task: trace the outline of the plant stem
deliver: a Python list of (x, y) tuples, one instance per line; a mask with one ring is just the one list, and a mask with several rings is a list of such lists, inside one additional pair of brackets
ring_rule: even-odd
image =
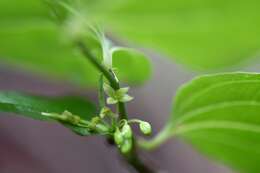
[[(113, 73), (113, 72), (97, 60), (97, 59), (89, 50), (82, 41), (78, 41), (77, 44), (77, 45), (85, 57), (104, 75), (109, 82), (111, 86), (114, 90), (116, 90), (120, 89), (120, 85), (118, 81), (115, 77)], [(126, 154), (122, 154), (127, 162), (138, 172), (141, 173), (157, 173), (154, 171), (141, 161), (141, 160), (138, 156), (136, 149), (136, 141), (134, 137), (133, 138), (133, 147), (131, 151), (130, 152)], [(126, 119), (128, 119), (126, 110), (125, 105), (123, 102), (119, 102), (118, 104), (119, 120)]]
[(105, 77), (106, 77), (110, 84), (112, 88), (116, 90), (120, 89), (120, 86), (116, 79), (115, 79), (113, 75), (103, 64), (98, 61), (98, 60), (90, 51), (85, 45), (82, 41), (79, 41), (78, 40), (77, 45), (83, 54), (100, 72), (102, 72)]
[(124, 157), (127, 162), (139, 173), (160, 173), (156, 171), (151, 168), (147, 165), (139, 158), (136, 148), (135, 139), (133, 139), (134, 143), (134, 146), (131, 152), (127, 154), (124, 154)]
[[(85, 56), (99, 71), (103, 73), (103, 74), (109, 82), (111, 86), (114, 90), (116, 90), (120, 89), (120, 85), (119, 83), (114, 76), (114, 74), (110, 72), (110, 70), (97, 60), (97, 59), (89, 50), (82, 41), (78, 41), (77, 44), (77, 45), (81, 51)], [(123, 102), (119, 102), (118, 104), (118, 108), (120, 119), (127, 119), (127, 115), (125, 105)]]
[(152, 150), (156, 148), (166, 141), (172, 136), (175, 135), (171, 132), (174, 131), (168, 126), (163, 129), (162, 129), (160, 133), (158, 134), (152, 139), (148, 141), (146, 140), (140, 140), (138, 141), (138, 145), (142, 148), (146, 150)]
[(100, 75), (99, 84), (99, 92), (98, 93), (99, 105), (100, 111), (103, 107), (104, 109), (105, 103), (105, 95), (103, 87), (103, 81), (104, 83), (103, 78), (103, 74)]
[(123, 102), (119, 102), (118, 105), (118, 110), (120, 117), (119, 116), (120, 121), (122, 119), (128, 119), (126, 111), (125, 104)]

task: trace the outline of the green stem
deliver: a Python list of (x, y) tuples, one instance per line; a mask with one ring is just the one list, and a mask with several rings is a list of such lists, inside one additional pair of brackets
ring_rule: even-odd
[[(120, 85), (119, 83), (114, 76), (114, 74), (110, 72), (110, 70), (97, 60), (97, 59), (89, 50), (82, 41), (79, 41), (76, 43), (79, 48), (85, 57), (88, 58), (89, 61), (104, 75), (109, 82), (111, 86), (114, 90), (116, 90), (120, 89)], [(123, 102), (119, 102), (118, 104), (118, 108), (120, 119), (127, 119), (127, 115), (125, 105)]]
[(165, 127), (159, 134), (158, 133), (156, 137), (151, 140), (147, 141), (148, 140), (140, 140), (138, 141), (138, 145), (142, 148), (148, 150), (152, 150), (156, 148), (166, 141), (167, 140), (173, 135), (172, 131), (170, 127)]
[[(138, 156), (137, 151), (136, 153), (136, 148), (135, 148), (128, 154), (124, 155), (124, 156), (126, 160), (137, 172), (142, 173), (159, 173), (159, 172), (154, 170), (144, 163)], [(136, 146), (135, 144), (134, 146)]]
[[(78, 41), (77, 44), (77, 45), (85, 57), (104, 75), (109, 82), (111, 86), (114, 90), (116, 90), (120, 89), (120, 85), (118, 81), (115, 77), (112, 71), (110, 70), (97, 60), (95, 56), (91, 53), (82, 41)], [(136, 147), (135, 138), (133, 138), (133, 142), (134, 144), (132, 150), (128, 153), (123, 155), (126, 160), (137, 172), (142, 173), (157, 173), (154, 171), (141, 161), (136, 151)], [(125, 105), (123, 102), (119, 102), (118, 104), (118, 108), (119, 114), (120, 115), (119, 120), (125, 119), (127, 120), (128, 119), (126, 110)]]
[(104, 83), (103, 78), (103, 74), (100, 75), (99, 84), (99, 93), (98, 91), (99, 104), (100, 110), (105, 107), (105, 95), (103, 87), (103, 81)]
[[(104, 134), (108, 132), (109, 131), (109, 127), (108, 127), (104, 124), (97, 124), (94, 129), (91, 130), (94, 130), (102, 134)], [(88, 121), (84, 120), (80, 120), (81, 125), (80, 123), (78, 126), (82, 127), (89, 128), (91, 127), (91, 123)]]
[(120, 89), (120, 85), (119, 84), (115, 79), (113, 75), (114, 74), (111, 74), (109, 70), (101, 63), (97, 60), (97, 59), (90, 51), (85, 45), (82, 41), (78, 41), (77, 43), (77, 47), (78, 46), (85, 57), (88, 58), (89, 61), (106, 77), (110, 84), (112, 88), (116, 90)]
[(123, 102), (118, 102), (118, 110), (120, 117), (119, 116), (120, 121), (122, 119), (128, 119), (126, 110), (125, 105)]
[(141, 123), (142, 121), (143, 120), (136, 119), (132, 119), (127, 122), (129, 123)]

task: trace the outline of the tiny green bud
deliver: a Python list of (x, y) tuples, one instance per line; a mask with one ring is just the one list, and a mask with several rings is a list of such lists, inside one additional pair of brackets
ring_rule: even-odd
[(117, 128), (114, 134), (114, 139), (115, 143), (119, 146), (121, 146), (121, 145), (124, 141), (123, 135), (122, 134), (118, 128)]
[(122, 144), (120, 148), (121, 152), (125, 154), (129, 152), (132, 148), (132, 139), (125, 139), (123, 144)]
[(102, 119), (106, 117), (111, 111), (108, 107), (103, 107), (101, 110), (99, 115)]
[(100, 122), (100, 117), (96, 116), (97, 117), (93, 117), (90, 122), (89, 126), (91, 129), (95, 129), (97, 124)]
[(96, 116), (97, 117), (93, 117), (91, 120), (91, 124), (95, 125), (99, 123), (100, 122), (100, 118)]
[(66, 110), (61, 114), (67, 116), (71, 116), (74, 115), (70, 112)]
[(81, 118), (79, 116), (75, 115), (74, 115), (70, 112), (66, 110), (62, 113), (62, 117), (64, 117), (64, 119), (63, 120), (73, 124), (78, 124), (80, 122)]
[(125, 139), (131, 139), (132, 137), (132, 130), (130, 126), (131, 125), (129, 125), (126, 123), (125, 123), (122, 129), (122, 134)]
[(72, 113), (66, 110), (60, 115), (59, 120), (69, 122), (67, 123), (75, 124), (79, 123), (80, 119), (81, 118), (77, 116), (72, 114)]
[(150, 124), (150, 123), (143, 121), (141, 122), (140, 122), (139, 126), (142, 133), (146, 135), (150, 135), (152, 132), (152, 128)]
[(81, 118), (79, 116), (73, 115), (71, 116), (67, 116), (67, 121), (73, 124), (78, 124), (80, 122)]

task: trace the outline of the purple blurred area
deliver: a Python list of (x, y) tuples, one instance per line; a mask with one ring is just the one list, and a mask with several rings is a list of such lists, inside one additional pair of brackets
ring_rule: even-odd
[[(12, 114), (0, 113), (0, 173), (82, 173), (127, 173), (129, 172), (121, 162), (117, 155), (116, 150), (108, 146), (102, 138), (98, 137), (80, 137), (73, 134), (68, 130), (59, 125), (37, 121), (19, 117), (7, 116)], [(153, 57), (154, 67), (154, 73), (152, 79), (143, 86), (132, 88), (131, 93), (135, 98), (135, 101), (130, 103), (128, 108), (129, 114), (133, 117), (137, 117), (151, 122), (156, 133), (165, 123), (169, 115), (173, 97), (177, 88), (183, 83), (191, 79), (194, 74), (186, 71), (165, 59)], [(223, 166), (208, 160), (203, 156), (198, 153), (190, 146), (174, 138), (151, 153), (143, 153), (145, 159), (170, 173), (231, 173), (231, 171)], [(0, 71), (0, 90), (15, 90), (24, 91), (36, 94), (47, 95), (82, 94), (91, 99), (96, 99), (96, 95), (94, 90), (83, 90), (67, 83), (54, 81), (28, 73), (2, 65)]]

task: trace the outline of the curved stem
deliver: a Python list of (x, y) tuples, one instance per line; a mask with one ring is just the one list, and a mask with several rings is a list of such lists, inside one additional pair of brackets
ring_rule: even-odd
[(143, 120), (136, 119), (132, 119), (127, 122), (129, 123), (141, 123), (142, 121)]
[(156, 148), (166, 141), (167, 140), (173, 135), (172, 131), (170, 127), (164, 127), (166, 128), (162, 129), (160, 133), (156, 135), (153, 139), (149, 140), (150, 141), (144, 140), (142, 139), (138, 141), (138, 145), (142, 148), (148, 150), (152, 150)]

